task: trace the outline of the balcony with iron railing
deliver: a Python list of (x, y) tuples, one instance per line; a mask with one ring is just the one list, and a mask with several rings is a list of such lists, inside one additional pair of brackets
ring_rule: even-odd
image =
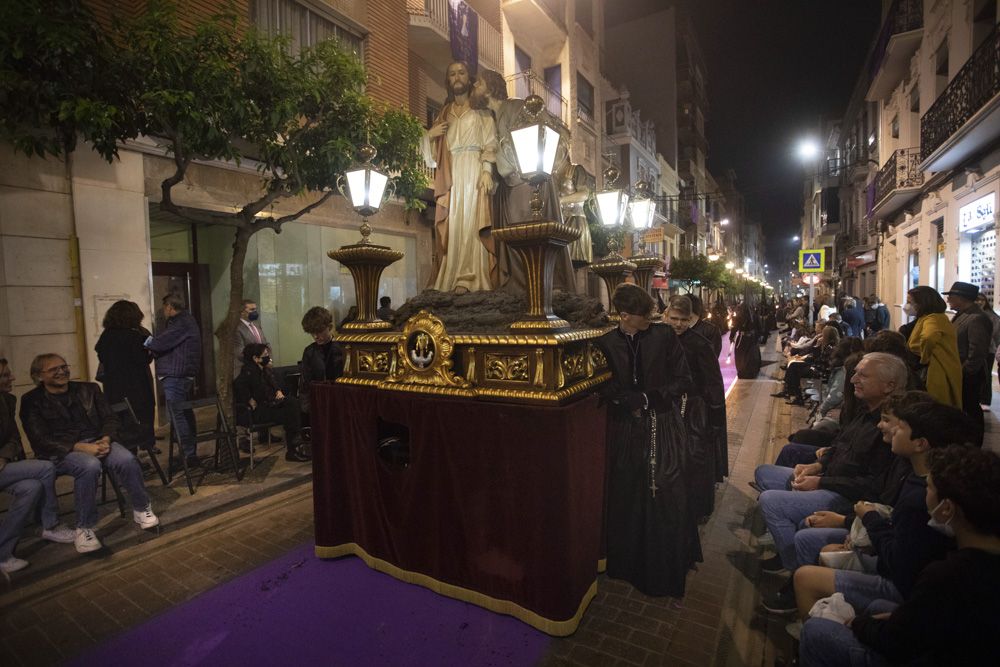
[(924, 170), (938, 172), (955, 168), (1000, 137), (1000, 27), (997, 27), (976, 50), (921, 119), (922, 166)]
[(866, 96), (867, 101), (878, 101), (889, 95), (906, 75), (909, 70), (911, 58), (919, 47), (922, 38), (923, 22), (923, 0), (895, 0), (885, 19), (869, 63), (869, 86)]
[(532, 45), (532, 55), (542, 61), (552, 62), (558, 60), (568, 37), (568, 33), (565, 21), (566, 15), (566, 0), (502, 0), (501, 7), (507, 25), (516, 42)]
[(569, 106), (567, 101), (560, 93), (549, 87), (543, 79), (538, 76), (531, 70), (524, 70), (506, 78), (509, 96), (524, 99), (530, 95), (536, 95), (542, 98), (545, 104), (545, 109), (566, 127), (570, 128)]
[[(438, 68), (444, 69), (452, 59), (449, 34), (448, 0), (405, 0), (410, 19), (409, 40), (410, 49)], [(477, 41), (479, 65), (501, 73), (503, 69), (503, 42), (501, 33), (480, 15), (477, 24)]]
[(924, 183), (924, 174), (920, 166), (920, 148), (903, 148), (897, 149), (877, 173), (875, 180), (874, 206), (872, 210), (873, 217), (886, 219), (918, 195)]

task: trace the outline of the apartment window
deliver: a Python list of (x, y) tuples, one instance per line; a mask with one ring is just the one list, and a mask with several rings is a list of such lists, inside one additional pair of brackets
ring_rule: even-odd
[(595, 102), (594, 97), (595, 93), (593, 85), (579, 72), (577, 72), (577, 99), (578, 109), (587, 119), (592, 120), (594, 116), (594, 108)]
[(426, 127), (429, 128), (432, 126), (434, 121), (440, 113), (443, 105), (428, 98), (426, 100)]
[(997, 4), (996, 0), (976, 0), (974, 7), (973, 30), (973, 50), (985, 41), (994, 30), (997, 22)]
[(893, 139), (899, 139), (899, 118), (898, 113), (892, 120), (890, 126), (890, 134)]
[(336, 39), (343, 48), (363, 60), (363, 38), (336, 22), (332, 15), (322, 14), (294, 0), (250, 0), (250, 15), (252, 23), (260, 30), (266, 34), (274, 35), (280, 33), (289, 36), (292, 53), (297, 53), (304, 48), (311, 47), (327, 39)]
[(909, 110), (913, 113), (919, 113), (919, 105), (920, 101), (919, 96), (919, 87), (915, 86), (911, 92), (910, 97), (910, 105)]

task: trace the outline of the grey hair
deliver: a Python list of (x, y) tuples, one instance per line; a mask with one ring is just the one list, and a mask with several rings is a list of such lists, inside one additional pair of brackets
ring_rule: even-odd
[(882, 352), (871, 352), (863, 355), (863, 360), (876, 365), (878, 378), (884, 382), (893, 384), (897, 392), (902, 392), (906, 390), (909, 372), (905, 363), (901, 358), (893, 354)]

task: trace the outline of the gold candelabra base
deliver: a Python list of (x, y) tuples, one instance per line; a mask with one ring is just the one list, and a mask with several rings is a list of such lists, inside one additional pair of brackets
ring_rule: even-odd
[(380, 277), (385, 268), (403, 257), (404, 253), (397, 251), (385, 246), (371, 244), (366, 240), (361, 243), (342, 247), (340, 249), (328, 251), (327, 255), (348, 268), (354, 280), (358, 317), (353, 321), (345, 324), (342, 329), (350, 331), (375, 331), (391, 329), (392, 324), (379, 318), (376, 313), (378, 289)]

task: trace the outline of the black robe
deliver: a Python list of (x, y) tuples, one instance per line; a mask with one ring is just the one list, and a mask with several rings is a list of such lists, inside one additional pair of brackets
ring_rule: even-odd
[[(606, 519), (607, 576), (627, 580), (641, 592), (655, 596), (684, 596), (686, 572), (702, 558), (697, 526), (688, 508), (689, 486), (687, 476), (690, 445), (678, 406), (681, 396), (691, 390), (691, 376), (680, 341), (668, 325), (653, 324), (630, 340), (618, 327), (596, 341), (606, 357), (613, 376), (602, 392), (610, 401), (607, 438), (608, 452)], [(629, 411), (617, 403), (622, 396), (635, 391), (646, 393), (650, 410)], [(654, 414), (657, 434), (655, 463), (651, 464), (651, 430)]]
[(742, 310), (734, 318), (733, 327), (730, 334), (730, 341), (734, 343), (734, 354), (738, 377), (742, 379), (754, 379), (758, 376), (761, 366), (761, 355), (759, 346), (757, 320), (752, 312), (747, 308)]
[(691, 328), (691, 329), (705, 338), (711, 343), (716, 359), (721, 355), (722, 347), (722, 333), (719, 327), (713, 323), (700, 318)]
[(692, 455), (689, 476), (691, 491), (690, 505), (693, 517), (698, 520), (711, 514), (714, 508), (715, 483), (722, 480), (728, 473), (728, 459), (724, 384), (718, 359), (711, 342), (692, 327), (680, 335), (692, 377), (692, 383), (685, 420), (692, 445), (691, 449)]
[(138, 425), (123, 422), (120, 433), (123, 445), (132, 448), (141, 444), (151, 444), (155, 443), (154, 428), (155, 403), (150, 365), (152, 359), (150, 352), (142, 345), (150, 333), (144, 329), (118, 329), (110, 328), (103, 331), (95, 347), (103, 372), (100, 381), (109, 404), (119, 403), (127, 398), (138, 420)]

